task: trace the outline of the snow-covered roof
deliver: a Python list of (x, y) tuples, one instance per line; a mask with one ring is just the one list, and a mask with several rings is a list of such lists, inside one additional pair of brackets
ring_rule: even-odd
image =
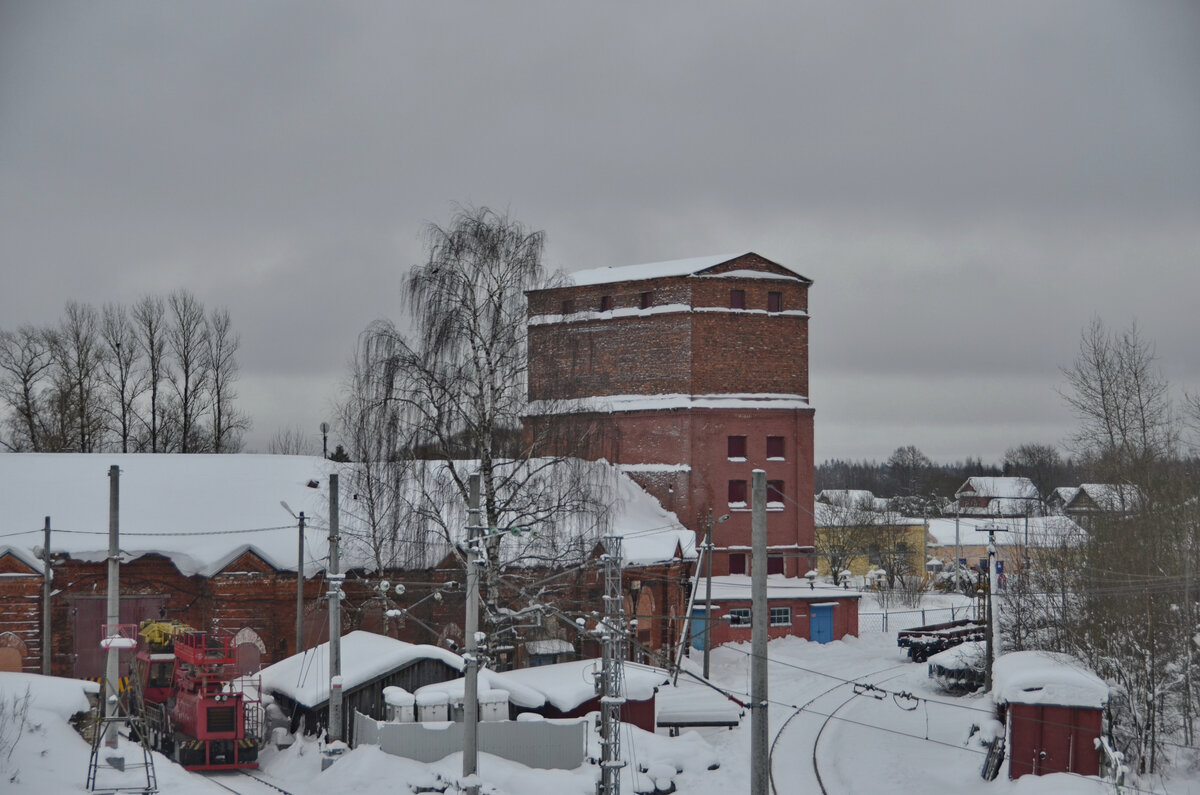
[[(0, 481), (5, 483), (5, 499), (0, 502), (0, 535), (8, 536), (1, 547), (40, 571), (41, 565), (34, 552), (42, 546), (45, 516), (51, 517), (51, 551), (68, 553), (74, 559), (98, 562), (107, 558), (109, 523), (109, 466), (120, 467), (120, 546), (126, 560), (155, 552), (169, 557), (184, 575), (211, 575), (248, 550), (279, 570), (296, 570), (297, 521), (280, 506), (281, 501), (314, 520), (327, 514), (325, 488), (309, 488), (310, 481), (322, 487), (338, 465), (318, 457), (261, 455), (50, 454), (0, 454)], [(317, 550), (328, 531), (321, 527), (312, 526), (306, 534), (306, 547)], [(305, 569), (310, 575), (321, 567), (310, 560)]]
[[(821, 583), (814, 583), (811, 588), (808, 579), (781, 575), (768, 575), (767, 580), (767, 599), (803, 599), (807, 601), (826, 601), (842, 598), (860, 598), (864, 595), (860, 591), (844, 589)], [(724, 575), (712, 577), (712, 599), (716, 602), (723, 600), (751, 600), (752, 578), (748, 575)], [(705, 579), (697, 579), (696, 605), (701, 608), (706, 597)]]
[[(508, 693), (510, 703), (519, 708), (537, 709), (547, 704), (562, 712), (573, 710), (596, 695), (595, 676), (600, 672), (601, 660), (587, 659), (501, 672), (480, 669), (478, 684), (479, 691), (504, 691)], [(670, 681), (669, 673), (660, 669), (625, 662), (623, 680), (624, 686), (623, 695), (630, 700), (649, 700), (657, 688)], [(452, 702), (462, 701), (465, 683), (462, 678), (421, 687), (417, 692), (418, 700), (431, 694), (443, 694)]]
[(1141, 505), (1144, 500), (1144, 495), (1138, 487), (1128, 484), (1108, 484), (1086, 483), (1080, 485), (1076, 493), (1067, 504), (1068, 509), (1081, 507), (1078, 503), (1082, 495), (1086, 495), (1092, 502), (1098, 510), (1113, 512), (1123, 512), (1132, 510)]
[(1020, 651), (1001, 656), (994, 661), (992, 678), (993, 688), (992, 695), (996, 703), (1012, 703), (1101, 708), (1107, 703), (1109, 689), (1106, 683), (1069, 655), (1043, 651)]
[(1026, 545), (1030, 547), (1055, 547), (1065, 544), (1069, 546), (1083, 541), (1084, 530), (1069, 517), (1056, 515), (1052, 516), (999, 518), (963, 517), (957, 520), (952, 517), (938, 517), (929, 519), (928, 532), (937, 546), (955, 545), (956, 520), (958, 524), (959, 542), (964, 546), (985, 546), (988, 542), (987, 527), (1003, 528), (1004, 532), (995, 532), (996, 545)]
[(529, 640), (525, 641), (524, 645), (527, 652), (532, 655), (539, 655), (573, 653), (575, 650), (574, 645), (569, 641), (559, 638), (553, 638), (541, 640)]
[(1040, 495), (1036, 487), (1029, 478), (1021, 477), (988, 477), (976, 476), (969, 478), (958, 490), (955, 494), (956, 498), (968, 494), (979, 497), (1025, 500), (1038, 499)]
[[(0, 501), (0, 555), (8, 552), (39, 573), (42, 565), (36, 554), (43, 543), (44, 516), (52, 519), (51, 549), (79, 560), (101, 562), (108, 556), (109, 466), (120, 467), (120, 547), (125, 561), (152, 553), (167, 556), (184, 575), (212, 576), (249, 551), (277, 570), (294, 571), (297, 566), (297, 520), (279, 504), (306, 515), (306, 577), (324, 569), (328, 554), (328, 475), (340, 472), (342, 568), (374, 568), (374, 556), (363, 540), (369, 536), (362, 506), (354, 500), (360, 464), (337, 464), (318, 457), (261, 455), (41, 454), (0, 454), (0, 482), (5, 482), (5, 499)], [(504, 538), (505, 559), (540, 564), (572, 543), (580, 560), (591, 552), (599, 535), (630, 536), (626, 558), (644, 563), (670, 560), (679, 548), (685, 559), (695, 559), (695, 536), (639, 486), (608, 463), (570, 461), (557, 466), (573, 466), (603, 490), (601, 503), (612, 506), (604, 522), (582, 511), (557, 516), (551, 525), (538, 525), (540, 537)], [(444, 488), (435, 505), (419, 503), (404, 523), (412, 531), (417, 521), (442, 523), (424, 534), (423, 557), (406, 559), (397, 564), (420, 568), (437, 564), (451, 549), (446, 537), (466, 532), (466, 509), (439, 462), (425, 468), (427, 481), (440, 479)], [(554, 477), (554, 467), (544, 467), (543, 476)], [(415, 476), (405, 482), (416, 493)]]
[(875, 501), (875, 495), (870, 490), (848, 489), (824, 489), (816, 495), (816, 502), (845, 507), (871, 507)]
[(873, 499), (866, 503), (859, 503), (850, 508), (840, 504), (829, 504), (818, 502), (814, 504), (814, 522), (816, 528), (874, 525), (891, 527), (900, 526), (913, 526), (925, 524), (923, 519), (903, 516), (897, 513), (877, 510)]
[[(589, 659), (496, 673), (491, 680), (491, 687), (504, 689), (514, 686), (540, 693), (546, 703), (563, 712), (573, 710), (596, 695), (595, 678), (601, 670), (601, 659)], [(653, 697), (657, 689), (671, 680), (666, 670), (625, 662), (623, 669), (623, 695), (630, 700), (644, 701)]]
[[(726, 254), (633, 265), (603, 267), (578, 271), (567, 275), (578, 286), (587, 286), (629, 281), (671, 277), (682, 277), (696, 275), (716, 266), (735, 260), (753, 252), (746, 252), (739, 254)], [(796, 277), (807, 282), (807, 278), (785, 265), (773, 263), (794, 273)], [(759, 277), (767, 275), (760, 271), (755, 271), (752, 276)], [(730, 274), (743, 277), (749, 275), (740, 271)], [(781, 275), (777, 278), (788, 278)]]
[[(374, 633), (358, 630), (342, 636), (340, 644), (343, 690), (347, 691), (418, 660), (427, 659), (440, 660), (458, 672), (465, 668), (462, 657), (446, 649), (424, 644), (412, 644)], [(306, 707), (316, 707), (328, 701), (330, 692), (329, 646), (327, 642), (300, 653), (293, 655), (265, 668), (260, 672), (263, 691), (281, 694)]]

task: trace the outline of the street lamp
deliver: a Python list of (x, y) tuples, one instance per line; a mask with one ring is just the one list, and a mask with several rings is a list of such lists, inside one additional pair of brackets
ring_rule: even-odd
[[(704, 641), (703, 674), (705, 679), (709, 679), (710, 667), (712, 605), (711, 587), (712, 583), (712, 532), (714, 523), (711, 508), (709, 508), (705, 546), (706, 566), (706, 607), (704, 629)], [(727, 513), (715, 520), (717, 524), (725, 523), (731, 516)]]

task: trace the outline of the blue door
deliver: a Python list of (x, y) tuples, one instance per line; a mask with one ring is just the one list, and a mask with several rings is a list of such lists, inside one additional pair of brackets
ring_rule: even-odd
[(691, 644), (692, 648), (703, 651), (704, 646), (704, 633), (707, 625), (706, 616), (706, 612), (704, 607), (694, 607), (690, 624), (690, 630)]
[(809, 640), (823, 644), (833, 641), (833, 605), (812, 605), (809, 609)]

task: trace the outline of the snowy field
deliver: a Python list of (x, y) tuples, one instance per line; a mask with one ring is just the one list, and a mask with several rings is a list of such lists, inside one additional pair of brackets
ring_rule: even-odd
[[(899, 792), (1096, 795), (1114, 791), (1097, 780), (1061, 774), (1008, 782), (1005, 769), (993, 783), (979, 778), (984, 749), (970, 737), (972, 726), (989, 718), (990, 704), (983, 696), (953, 697), (938, 690), (921, 665), (908, 663), (891, 634), (874, 633), (821, 646), (795, 638), (770, 643), (770, 733), (775, 742), (770, 771), (777, 794), (822, 792), (817, 777), (827, 792), (849, 795)], [(314, 741), (301, 741), (284, 751), (264, 750), (258, 775), (280, 789), (259, 789), (239, 773), (191, 774), (161, 757), (155, 759), (160, 792), (176, 795), (207, 795), (285, 791), (297, 795), (339, 792), (386, 795), (432, 789), (456, 793), (462, 758), (457, 753), (429, 766), (400, 759), (366, 746), (351, 751), (322, 773), (320, 748)], [(85, 792), (89, 747), (67, 723), (68, 716), (85, 707), (84, 682), (0, 672), (0, 697), (7, 706), (29, 688), (32, 701), (24, 727), (6, 718), (0, 731), (0, 792), (13, 795)], [(622, 738), (622, 755), (631, 761), (621, 792), (653, 791), (652, 779), (664, 785), (672, 779), (679, 793), (727, 795), (749, 791), (750, 720), (747, 715), (738, 729), (696, 729), (676, 738), (629, 728)], [(584, 795), (595, 791), (595, 767), (564, 771), (534, 770), (483, 754), (479, 764), (484, 793), (520, 795)], [(721, 647), (712, 653), (713, 680), (741, 695), (749, 691), (749, 644)], [(1156, 780), (1137, 785), (1147, 791), (1200, 794), (1200, 780)], [(861, 692), (846, 680), (875, 684), (889, 692)], [(14, 737), (14, 729), (21, 733), (12, 752), (3, 742)], [(699, 655), (686, 662), (691, 670), (698, 670)]]

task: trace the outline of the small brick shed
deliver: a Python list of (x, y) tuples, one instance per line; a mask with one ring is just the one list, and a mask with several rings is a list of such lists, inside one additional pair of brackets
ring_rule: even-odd
[(1101, 736), (1103, 713), (1108, 697), (1108, 686), (1094, 674), (1069, 655), (1038, 651), (1023, 651), (1004, 655), (995, 661), (993, 671), (993, 697), (1001, 720), (1006, 722), (1009, 753), (1009, 778), (1014, 779), (1027, 774), (1041, 775), (1059, 772), (1068, 772), (1083, 775), (1099, 775), (1101, 758), (1095, 741)]

